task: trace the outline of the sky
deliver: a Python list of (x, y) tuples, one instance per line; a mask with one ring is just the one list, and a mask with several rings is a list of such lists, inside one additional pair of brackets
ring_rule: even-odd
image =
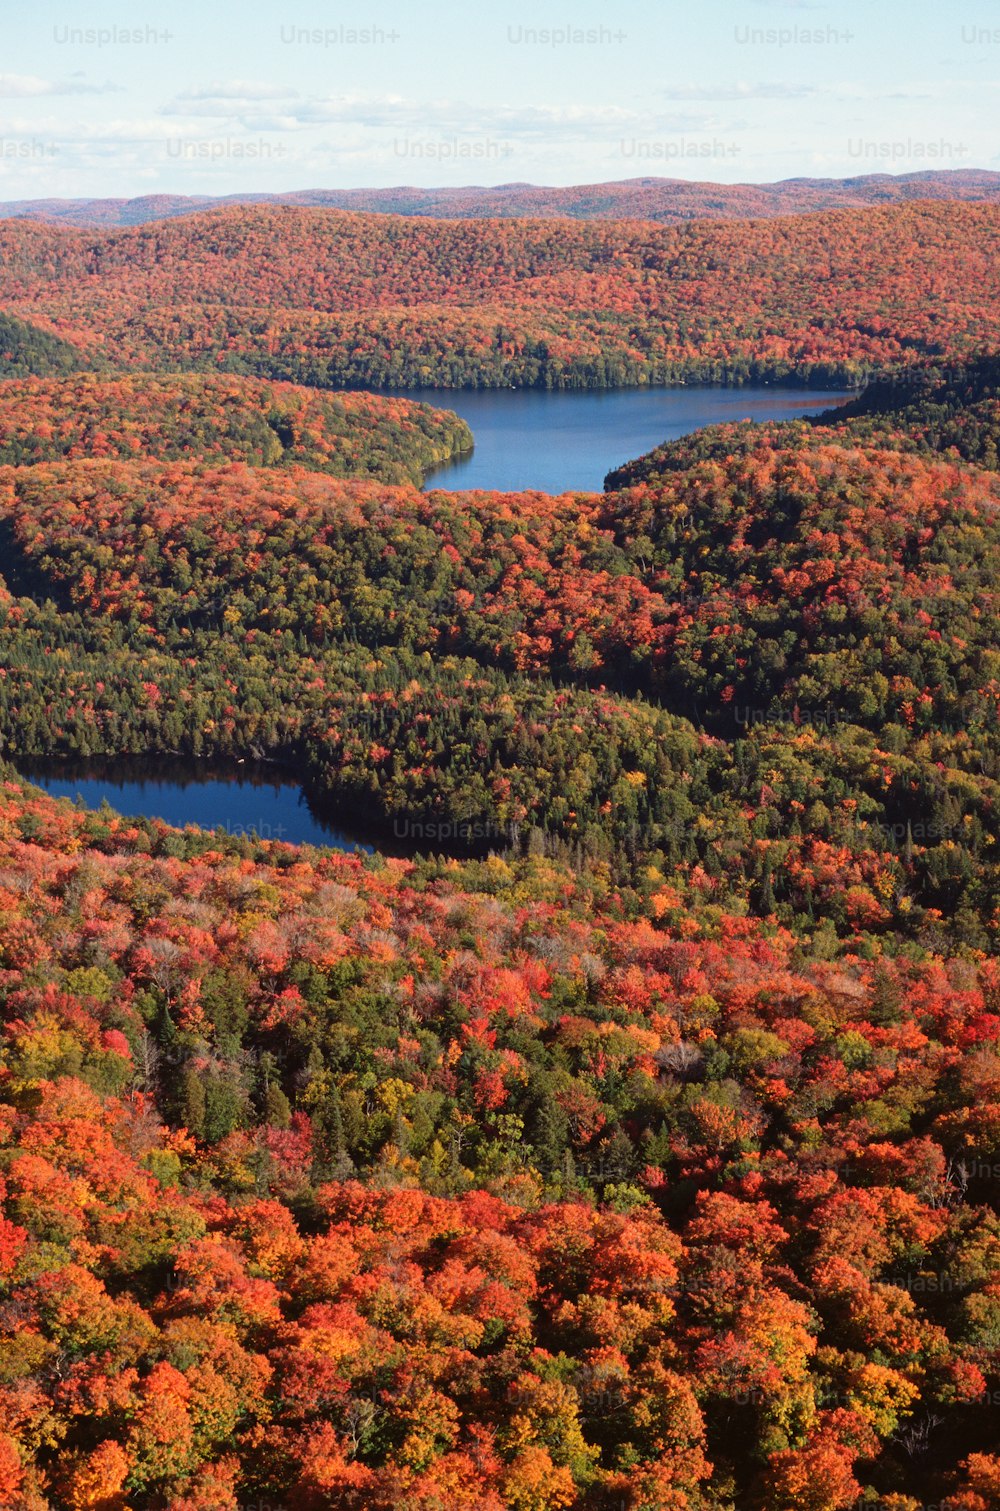
[(512, 0), (480, 7), (451, 0), (287, 0), (284, 5), (187, 0), (161, 5), (140, 0), (30, 0), (5, 14), (0, 74), (0, 199), (127, 197), (156, 193), (213, 194), (327, 188), (533, 183), (562, 185), (654, 176), (737, 183), (958, 167), (1000, 170), (1000, 6), (990, 0), (711, 0)]

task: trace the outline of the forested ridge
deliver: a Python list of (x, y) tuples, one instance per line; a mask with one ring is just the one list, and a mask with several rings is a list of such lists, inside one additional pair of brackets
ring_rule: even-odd
[(0, 464), (24, 465), (66, 458), (157, 458), (165, 461), (196, 459), (202, 463), (240, 460), (259, 468), (298, 466), (336, 476), (365, 475), (390, 483), (420, 483), (437, 465), (473, 448), (472, 434), (465, 422), (447, 410), (369, 393), (326, 394), (294, 385), (220, 375), (165, 375), (150, 373), (114, 377), (83, 373), (70, 379), (29, 379), (0, 385)]
[(0, 314), (0, 378), (10, 378), (73, 372), (100, 364), (100, 356), (95, 353), (87, 357), (70, 343), (28, 323), (5, 314)]
[[(989, 302), (991, 211), (926, 207), (839, 219), (854, 248), (853, 299), (876, 298), (876, 256), (884, 256), (879, 328), (842, 314), (817, 330), (816, 360), (872, 361), (882, 374), (851, 405), (809, 421), (710, 427), (618, 468), (601, 495), (419, 491), (419, 481), (469, 434), (455, 415), (336, 387), (328, 317), (385, 289), (416, 314), (400, 360), (426, 365), (425, 289), (456, 375), (460, 256), (472, 290), (579, 313), (567, 293), (606, 256), (596, 309), (647, 285), (628, 258), (657, 228), (589, 227), (560, 254), (552, 226), (457, 227), (454, 240), (354, 217), (246, 211), (103, 238), (4, 226), (10, 372), (0, 391), (0, 1499), (16, 1511), (397, 1511), (848, 1511), (1000, 1511), (1000, 967), (1000, 377)], [(407, 861), (242, 839), (58, 803), (20, 779), (19, 760), (158, 753), (279, 760), (320, 804), (416, 839)], [(822, 244), (834, 298), (845, 269), (809, 217), (754, 230), (729, 225), (696, 296), (721, 342), (755, 348), (768, 301), (740, 328), (719, 299), (725, 257), (798, 269), (780, 288), (806, 310)], [(198, 373), (200, 357), (175, 341), (177, 306), (201, 289), (196, 321), (225, 309), (231, 338)], [(690, 301), (711, 234), (695, 228), (673, 278), (648, 268), (661, 332), (664, 289)], [(282, 300), (314, 300), (315, 352), (280, 347)], [(244, 291), (267, 307), (267, 362), (247, 344)], [(78, 353), (100, 349), (104, 370), (76, 371)]]
[(992, 346), (1000, 284), (1000, 210), (998, 206), (931, 201), (862, 211), (848, 210), (756, 221), (697, 221), (666, 227), (643, 221), (431, 220), (287, 207), (238, 207), (126, 229), (84, 233), (21, 220), (0, 222), (0, 306), (74, 345), (128, 367), (220, 369), (331, 387), (523, 386), (596, 388), (644, 383), (796, 380), (826, 386), (851, 385), (894, 363), (919, 366), (934, 355), (971, 355)]
[(768, 184), (724, 184), (648, 176), (597, 184), (557, 187), (520, 183), (492, 186), (294, 191), (286, 194), (252, 194), (223, 197), (156, 194), (127, 199), (0, 201), (0, 217), (26, 217), (75, 227), (133, 225), (232, 205), (271, 204), (447, 218), (517, 217), (638, 218), (670, 223), (697, 218), (753, 218), (924, 199), (991, 201), (1000, 198), (1000, 173), (974, 169), (955, 169), (897, 174), (867, 174), (839, 180), (799, 178)]

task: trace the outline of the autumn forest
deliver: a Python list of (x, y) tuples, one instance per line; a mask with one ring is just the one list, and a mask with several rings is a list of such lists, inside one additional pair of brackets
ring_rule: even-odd
[[(122, 228), (0, 221), (0, 1506), (45, 1511), (1000, 1511), (1000, 206), (935, 198), (748, 220), (442, 219), (279, 204), (235, 205)], [(434, 469), (475, 444), (447, 390), (779, 382), (856, 396), (808, 419), (708, 426), (616, 468), (600, 492), (471, 492), (434, 486)], [(372, 854), (234, 836), (55, 800), (19, 774), (26, 761), (180, 755), (192, 762), (273, 762), (328, 813), (364, 819)], [(441, 408), (398, 394), (439, 387)]]

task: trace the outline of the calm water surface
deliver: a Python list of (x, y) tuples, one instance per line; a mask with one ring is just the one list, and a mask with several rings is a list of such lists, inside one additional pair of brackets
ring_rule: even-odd
[(470, 424), (475, 441), (473, 454), (442, 466), (428, 478), (425, 487), (453, 490), (480, 489), (511, 491), (534, 489), (550, 492), (601, 491), (606, 473), (663, 443), (708, 425), (743, 420), (789, 419), (819, 413), (856, 395), (843, 391), (760, 386), (737, 388), (694, 387), (554, 392), (539, 390), (455, 390), (423, 389), (399, 391), (399, 395), (455, 411)]
[(18, 762), (20, 774), (56, 797), (82, 801), (88, 808), (99, 808), (104, 801), (124, 816), (156, 818), (181, 828), (190, 823), (210, 830), (220, 827), (235, 836), (257, 835), (260, 839), (321, 845), (348, 851), (374, 848), (363, 837), (345, 833), (312, 811), (298, 785), (265, 763), (246, 762), (206, 769), (191, 761), (153, 757), (142, 759)]

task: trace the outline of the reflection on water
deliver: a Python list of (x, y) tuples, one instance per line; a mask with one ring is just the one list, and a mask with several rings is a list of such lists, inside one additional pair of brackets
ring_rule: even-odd
[(106, 802), (124, 816), (156, 818), (179, 828), (191, 824), (211, 830), (221, 828), (232, 836), (250, 836), (296, 844), (309, 843), (349, 851), (360, 848), (370, 852), (375, 846), (334, 826), (313, 812), (300, 788), (270, 764), (251, 761), (207, 768), (194, 761), (168, 757), (75, 761), (18, 761), (21, 774), (54, 796), (81, 800), (92, 809)]
[(540, 390), (405, 390), (403, 396), (457, 412), (472, 428), (476, 450), (439, 468), (428, 478), (425, 487), (461, 490), (476, 488), (506, 491), (537, 489), (548, 492), (601, 491), (606, 473), (663, 443), (706, 425), (744, 420), (791, 419), (819, 413), (856, 395), (849, 392), (770, 386), (738, 388), (687, 387), (555, 392)]

